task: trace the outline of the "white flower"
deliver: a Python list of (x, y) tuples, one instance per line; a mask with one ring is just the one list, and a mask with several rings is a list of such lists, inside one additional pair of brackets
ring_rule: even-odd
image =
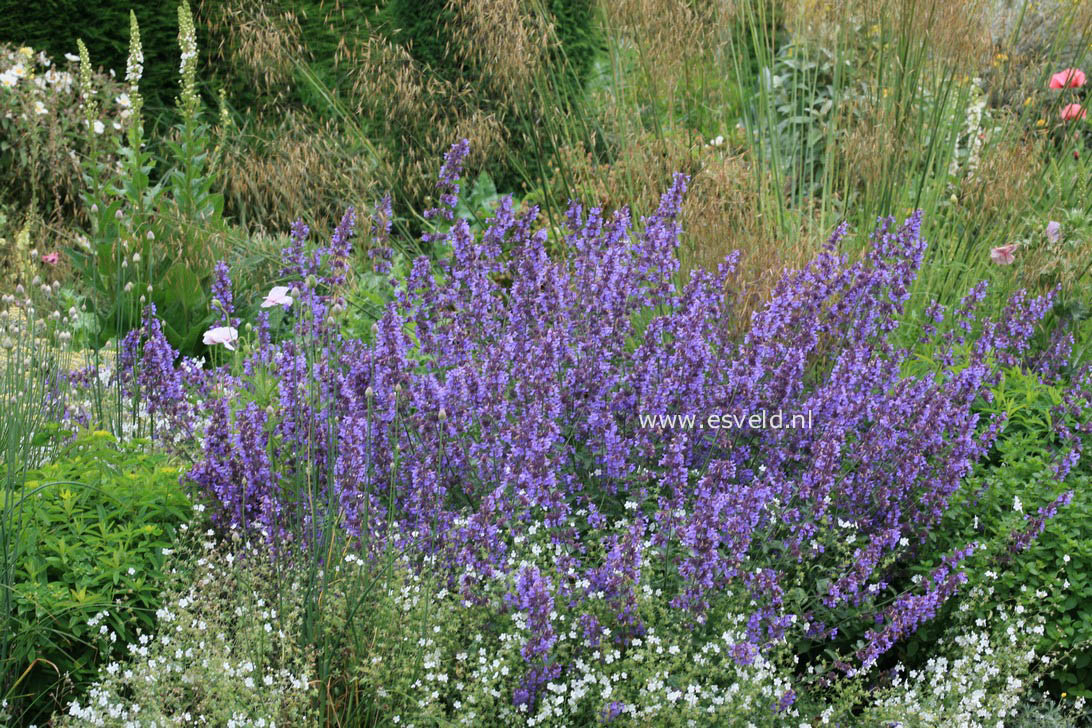
[(43, 115), (48, 113), (48, 110), (45, 106), (41, 101), (35, 101), (34, 105), (35, 111), (38, 115)]
[(293, 302), (293, 298), (288, 293), (290, 289), (286, 286), (274, 286), (261, 304), (262, 309), (280, 305), (283, 306), (290, 306)]
[(234, 343), (238, 340), (238, 331), (234, 327), (228, 326), (219, 326), (206, 331), (203, 337), (203, 344), (210, 346), (220, 344), (224, 345), (228, 350), (235, 351)]
[(78, 55), (73, 54), (69, 53), (64, 54), (65, 59), (71, 62), (78, 62), (80, 59)]
[(0, 86), (8, 88), (12, 88), (18, 83), (18, 77), (9, 70), (2, 73), (0, 73)]
[(102, 121), (98, 120), (94, 120), (93, 125), (94, 133), (100, 135), (104, 133), (105, 127)]
[(116, 103), (124, 108), (128, 108), (132, 106), (131, 100), (129, 94), (125, 93), (121, 93), (115, 98)]
[(1022, 504), (1018, 496), (1014, 496), (1013, 503), (1013, 510), (1018, 513), (1022, 512)]

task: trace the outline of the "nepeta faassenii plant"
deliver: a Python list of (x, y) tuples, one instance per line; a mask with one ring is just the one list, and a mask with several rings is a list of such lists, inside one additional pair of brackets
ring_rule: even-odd
[[(260, 529), (277, 549), (292, 541), (323, 549), (321, 524), (335, 523), (373, 557), (386, 545), (432, 553), (464, 600), (480, 602), (491, 579), (511, 579), (504, 609), (525, 613), (533, 635), (522, 651), (528, 670), (512, 701), (529, 707), (570, 665), (555, 652), (554, 615), (563, 610), (578, 615), (589, 653), (602, 644), (625, 645), (645, 629), (634, 598), (647, 564), (672, 605), (702, 630), (718, 595), (731, 594), (751, 605), (746, 627), (731, 653), (742, 665), (784, 637), (822, 642), (845, 626), (862, 638), (842, 670), (860, 672), (935, 612), (964, 581), (958, 567), (974, 543), (947, 556), (929, 578), (903, 592), (890, 583), (939, 519), (970, 466), (989, 448), (1003, 422), (981, 421), (974, 409), (1004, 366), (1018, 362), (1051, 299), (1016, 297), (999, 321), (976, 320), (984, 287), (975, 288), (928, 339), (941, 364), (919, 376), (899, 376), (911, 354), (890, 341), (926, 247), (918, 212), (900, 225), (881, 219), (867, 258), (851, 265), (837, 249), (848, 229), (841, 225), (812, 265), (786, 275), (741, 341), (732, 338), (725, 290), (736, 259), (729, 257), (715, 274), (697, 270), (678, 286), (678, 212), (688, 179), (678, 174), (656, 210), (635, 234), (627, 209), (610, 214), (572, 204), (567, 214), (566, 261), (549, 258), (535, 208), (517, 216), (505, 199), (479, 240), (461, 219), (436, 238), (452, 252), (442, 265), (420, 257), (367, 342), (343, 339), (336, 329), (337, 290), (346, 272), (354, 218), (348, 212), (327, 248), (306, 249), (307, 227), (294, 225), (285, 276), (296, 281), (293, 337), (274, 344), (266, 317), (257, 323), (255, 346), (241, 348), (238, 369), (215, 372), (202, 459), (189, 476), (218, 503), (220, 523)], [(448, 153), (440, 179), (441, 207), (429, 213), (453, 218), (465, 141)], [(546, 528), (549, 544), (534, 564), (511, 556), (529, 530)], [(810, 427), (759, 429), (748, 416), (760, 412), (807, 416)], [(696, 414), (698, 426), (674, 429), (654, 417)], [(701, 428), (711, 413), (739, 426)], [(773, 709), (785, 710), (794, 698), (788, 693)]]

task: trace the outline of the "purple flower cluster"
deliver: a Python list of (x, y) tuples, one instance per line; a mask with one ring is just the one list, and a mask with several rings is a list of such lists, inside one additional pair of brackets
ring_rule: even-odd
[[(649, 570), (659, 571), (672, 605), (700, 625), (718, 596), (731, 592), (752, 605), (746, 639), (731, 651), (745, 662), (797, 624), (812, 635), (836, 635), (839, 610), (870, 611), (879, 621), (857, 658), (866, 666), (931, 615), (959, 586), (961, 552), (949, 558), (922, 590), (880, 607), (892, 567), (939, 522), (962, 479), (995, 439), (1001, 422), (982, 422), (974, 410), (1003, 366), (1019, 362), (1051, 299), (1016, 297), (998, 323), (977, 318), (985, 287), (976, 288), (951, 312), (934, 305), (924, 339), (940, 363), (924, 376), (906, 375), (911, 356), (892, 336), (925, 252), (919, 212), (901, 224), (881, 219), (866, 258), (852, 264), (838, 248), (849, 229), (840, 226), (811, 266), (786, 275), (741, 341), (733, 337), (728, 296), (734, 256), (715, 273), (678, 271), (679, 213), (688, 178), (677, 174), (655, 213), (633, 226), (629, 212), (570, 205), (562, 232), (568, 258), (549, 257), (537, 207), (518, 212), (506, 198), (479, 239), (454, 213), (466, 143), (461, 141), (444, 159), (439, 215), (452, 225), (428, 239), (451, 250), (445, 264), (418, 258), (367, 342), (342, 339), (329, 317), (345, 277), (355, 214), (346, 212), (329, 248), (308, 249), (306, 225), (294, 224), (284, 272), (299, 289), (294, 338), (276, 344), (266, 335), (244, 361), (245, 376), (210, 392), (204, 457), (190, 475), (219, 504), (221, 522), (262, 528), (272, 544), (333, 519), (369, 551), (390, 545), (432, 553), (465, 599), (484, 603), (483, 586), (498, 576), (514, 580), (506, 607), (526, 614), (533, 636), (523, 649), (528, 671), (514, 700), (528, 704), (565, 667), (552, 660), (555, 609), (571, 611), (592, 646), (608, 632), (620, 643), (643, 631), (636, 595)], [(665, 429), (642, 426), (637, 415), (761, 412), (808, 413), (812, 428)], [(531, 532), (547, 544), (549, 563), (521, 567), (514, 553)], [(379, 239), (389, 230), (389, 202), (372, 223)], [(272, 390), (258, 386), (262, 371), (277, 382)], [(803, 584), (805, 602), (786, 592)]]
[(218, 261), (214, 268), (214, 275), (212, 285), (212, 294), (214, 301), (219, 302), (216, 307), (219, 314), (219, 325), (237, 327), (240, 319), (234, 318), (234, 302), (232, 285), (227, 264), (223, 261)]

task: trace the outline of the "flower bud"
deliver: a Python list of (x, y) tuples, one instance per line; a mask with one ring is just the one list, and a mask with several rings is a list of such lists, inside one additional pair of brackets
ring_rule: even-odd
[(371, 329), (373, 336), (377, 336), (379, 331), (379, 328), (377, 322), (373, 322), (371, 328)]
[(140, 304), (143, 305), (146, 303), (146, 299), (144, 295), (141, 295), (139, 299)]
[(146, 234), (146, 239), (152, 242), (155, 238), (153, 231), (149, 230)]
[(1, 342), (0, 340), (0, 347), (8, 350), (14, 349), (15, 343), (10, 336), (5, 336)]
[(123, 213), (121, 209), (119, 208), (115, 213), (115, 219), (120, 220), (123, 218)]
[(132, 291), (133, 287), (133, 284), (130, 280), (124, 287), (124, 291), (127, 293)]
[(99, 211), (99, 209), (98, 205), (93, 203), (91, 207), (91, 212), (96, 215)]
[(36, 287), (40, 285), (41, 285), (41, 277), (36, 275), (32, 281), (32, 285)]
[(247, 322), (244, 328), (245, 331), (249, 333), (253, 330), (253, 326), (251, 322)]
[(367, 399), (371, 400), (374, 396), (374, 390), (370, 384), (365, 391), (365, 395)]
[(441, 407), (438, 413), (438, 418), (440, 422), (446, 421), (447, 417), (446, 410)]
[(137, 264), (141, 262), (141, 257), (139, 253), (135, 251), (132, 257), (133, 264)]

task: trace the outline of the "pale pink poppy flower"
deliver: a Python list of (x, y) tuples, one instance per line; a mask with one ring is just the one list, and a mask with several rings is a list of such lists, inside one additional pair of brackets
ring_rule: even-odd
[(1065, 121), (1084, 119), (1088, 112), (1079, 105), (1081, 104), (1071, 103), (1062, 108), (1060, 114), (1061, 118)]
[(226, 326), (212, 328), (204, 333), (203, 340), (204, 344), (210, 346), (221, 344), (225, 346), (228, 350), (234, 351), (234, 344), (238, 339), (238, 331), (234, 327)]
[(1014, 263), (1014, 252), (1018, 245), (1013, 243), (991, 249), (990, 256), (992, 261), (997, 264), (1007, 265)]
[(1086, 82), (1086, 76), (1084, 72), (1079, 69), (1073, 68), (1067, 68), (1051, 76), (1049, 87), (1053, 89), (1060, 89), (1068, 87), (1073, 88), (1078, 88), (1083, 86)]
[(274, 286), (267, 295), (261, 304), (261, 308), (267, 308), (275, 306), (290, 306), (293, 302), (293, 298), (288, 293), (290, 289), (286, 286)]
[(51, 252), (42, 255), (41, 258), (42, 262), (51, 265), (56, 265), (59, 261), (59, 252)]

